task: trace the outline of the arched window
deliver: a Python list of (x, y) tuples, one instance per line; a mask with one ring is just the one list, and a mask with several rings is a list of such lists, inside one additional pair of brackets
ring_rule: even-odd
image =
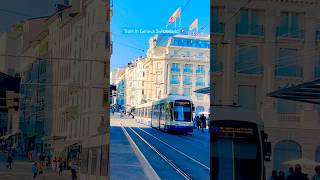
[(204, 111), (204, 107), (202, 106), (197, 106), (196, 109), (196, 115), (199, 115), (199, 113)]
[(284, 162), (301, 158), (302, 153), (301, 150), (301, 146), (297, 143), (293, 141), (288, 140), (284, 140), (279, 142), (274, 146), (274, 161), (273, 159), (274, 165), (274, 169), (286, 171), (288, 169), (283, 169), (285, 168), (283, 165)]
[(318, 146), (315, 153), (315, 161), (320, 162), (320, 146)]

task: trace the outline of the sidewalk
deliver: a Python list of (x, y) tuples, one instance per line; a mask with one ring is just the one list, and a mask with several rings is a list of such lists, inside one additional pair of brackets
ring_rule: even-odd
[(111, 124), (110, 131), (110, 179), (113, 180), (131, 179), (133, 180), (137, 179), (138, 180), (152, 179), (150, 176), (150, 172), (148, 172), (147, 162), (144, 162), (141, 156), (130, 140), (123, 131), (120, 124), (122, 120), (119, 116), (113, 116), (110, 121), (110, 126)]
[[(1, 162), (0, 163), (0, 179), (7, 180), (33, 180), (32, 175), (32, 170), (31, 172), (33, 162), (21, 161), (17, 161), (13, 163), (12, 169), (8, 169), (5, 167), (7, 163)], [(55, 172), (49, 167), (44, 170), (44, 174), (36, 177), (38, 178), (35, 179), (42, 180), (66, 180), (71, 179), (70, 171), (69, 170), (65, 170), (62, 175), (63, 176), (59, 176), (57, 172)]]

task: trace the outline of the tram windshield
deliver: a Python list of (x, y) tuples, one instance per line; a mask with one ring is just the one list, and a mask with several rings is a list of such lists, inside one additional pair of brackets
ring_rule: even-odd
[(191, 121), (192, 113), (191, 103), (190, 101), (186, 101), (180, 100), (181, 101), (176, 101), (174, 107), (174, 119), (177, 121), (186, 121), (190, 122)]
[(215, 133), (214, 141), (213, 146), (213, 156), (214, 180), (223, 180), (227, 179), (232, 180), (256, 180), (261, 179), (262, 175), (262, 167), (261, 156), (262, 156), (257, 129), (250, 131), (251, 128), (240, 128), (228, 127), (223, 130), (224, 132)]

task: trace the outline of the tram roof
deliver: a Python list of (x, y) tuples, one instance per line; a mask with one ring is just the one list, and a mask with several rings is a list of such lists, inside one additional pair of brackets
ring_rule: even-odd
[(307, 82), (301, 84), (288, 87), (277, 90), (268, 94), (268, 96), (278, 98), (289, 100), (296, 101), (304, 102), (314, 104), (320, 104), (320, 79), (319, 79)]
[(256, 112), (239, 107), (231, 106), (214, 106), (213, 109), (213, 119), (216, 120), (237, 120), (251, 122), (261, 125), (263, 124), (263, 122)]
[(166, 102), (168, 101), (183, 100), (187, 100), (192, 101), (192, 99), (190, 97), (177, 95), (170, 95), (166, 97), (156, 101), (154, 103)]

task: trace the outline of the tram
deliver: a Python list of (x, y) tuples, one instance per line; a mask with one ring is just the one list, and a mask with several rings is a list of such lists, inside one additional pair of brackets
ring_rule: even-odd
[(168, 96), (152, 103), (153, 104), (142, 105), (137, 108), (138, 116), (137, 114), (139, 120), (144, 119), (144, 120), (149, 119), (151, 127), (157, 129), (167, 132), (173, 132), (188, 133), (193, 132), (193, 124), (192, 120), (193, 116), (194, 108), (191, 98), (184, 96), (172, 95)]
[(263, 124), (261, 120), (256, 113), (242, 108), (231, 106), (217, 106), (212, 108), (213, 114), (212, 118), (210, 121), (210, 150), (211, 180), (265, 180), (265, 169), (264, 165), (265, 161), (270, 161), (271, 151), (271, 143), (267, 141), (267, 134), (264, 133)]

